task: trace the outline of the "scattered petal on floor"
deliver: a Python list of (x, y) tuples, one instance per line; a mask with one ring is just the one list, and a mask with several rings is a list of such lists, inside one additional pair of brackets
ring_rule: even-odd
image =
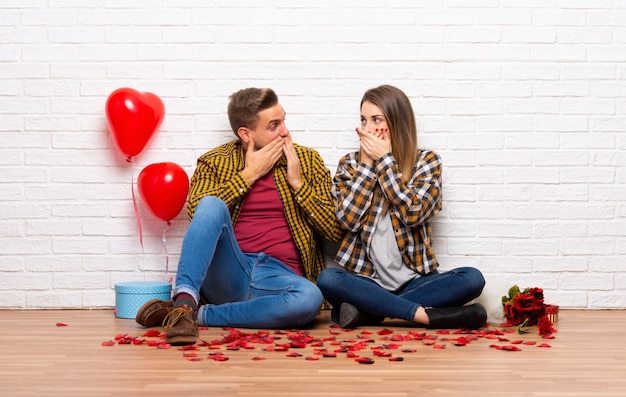
[(143, 336), (146, 337), (155, 337), (159, 336), (160, 332), (159, 330), (155, 329), (150, 329), (145, 332)]
[(497, 345), (493, 344), (489, 346), (498, 350), (513, 351), (521, 351), (521, 349), (515, 346), (511, 345)]
[[(256, 350), (269, 353), (278, 352), (286, 352), (292, 349), (302, 349), (304, 354), (293, 351), (286, 353), (286, 357), (299, 358), (309, 361), (318, 361), (320, 357), (335, 358), (339, 354), (345, 353), (345, 357), (354, 359), (359, 364), (373, 364), (374, 360), (369, 357), (363, 357), (357, 352), (368, 351), (376, 357), (386, 357), (390, 362), (403, 361), (404, 357), (393, 357), (391, 351), (401, 351), (405, 353), (417, 353), (417, 348), (402, 348), (408, 342), (415, 346), (416, 342), (444, 351), (448, 346), (465, 346), (478, 340), (491, 341), (490, 348), (508, 351), (522, 351), (517, 345), (535, 345), (541, 348), (552, 348), (548, 343), (537, 344), (537, 341), (520, 339), (509, 340), (506, 336), (514, 333), (515, 329), (486, 327), (476, 330), (467, 329), (426, 331), (420, 330), (410, 330), (399, 332), (386, 328), (373, 331), (364, 329), (358, 331), (340, 328), (337, 324), (329, 326), (330, 336), (323, 338), (315, 337), (306, 330), (261, 330), (254, 332), (247, 332), (230, 327), (223, 328), (223, 333), (216, 339), (209, 341), (199, 339), (197, 344), (178, 347), (185, 359), (191, 361), (203, 361), (196, 351), (203, 348), (213, 351), (205, 359), (216, 361), (225, 361), (229, 359), (221, 350), (233, 351), (248, 350)], [(114, 339), (102, 342), (102, 346), (129, 345), (144, 345), (161, 349), (170, 349), (172, 345), (165, 342), (166, 334), (157, 329), (149, 329), (140, 337), (122, 333), (116, 335)], [(266, 357), (255, 356), (250, 359), (256, 361), (265, 361)], [(554, 339), (554, 334), (539, 335), (544, 339)], [(67, 326), (67, 323), (57, 323), (57, 326)]]

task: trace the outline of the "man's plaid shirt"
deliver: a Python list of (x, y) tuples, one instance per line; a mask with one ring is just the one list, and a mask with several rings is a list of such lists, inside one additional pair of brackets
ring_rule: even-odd
[[(283, 155), (272, 170), (276, 187), (285, 209), (285, 214), (292, 236), (300, 254), (306, 277), (314, 282), (325, 265), (325, 259), (323, 255), (319, 235), (333, 242), (339, 241), (343, 234), (336, 220), (334, 203), (330, 192), (331, 182), (330, 173), (318, 152), (310, 148), (293, 144), (301, 164), (302, 185), (298, 191), (293, 192), (287, 181), (287, 162)], [(214, 196), (223, 200), (229, 208), (233, 225), (237, 222), (243, 200), (251, 188), (241, 176), (240, 171), (244, 169), (245, 161), (244, 150), (239, 140), (233, 140), (206, 153), (198, 159), (197, 166), (191, 180), (188, 204), (188, 219), (193, 217), (196, 207), (204, 196)]]
[(375, 276), (375, 269), (367, 254), (365, 247), (371, 245), (375, 226), (387, 206), (396, 235), (396, 240), (405, 265), (423, 275), (433, 272), (438, 266), (432, 246), (430, 220), (441, 210), (441, 177), (442, 165), (440, 156), (432, 151), (420, 150), (419, 159), (413, 169), (413, 176), (408, 180), (402, 176), (395, 159), (391, 153), (385, 155), (371, 167), (359, 163), (358, 152), (350, 153), (341, 158), (333, 182), (332, 192), (337, 208), (337, 215), (340, 225), (347, 231), (334, 261), (347, 269), (363, 275)]

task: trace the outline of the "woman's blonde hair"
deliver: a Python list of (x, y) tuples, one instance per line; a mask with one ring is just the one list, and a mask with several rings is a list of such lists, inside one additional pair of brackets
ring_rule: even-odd
[(413, 168), (417, 160), (418, 146), (416, 121), (413, 109), (409, 99), (405, 93), (396, 87), (389, 85), (381, 85), (381, 86), (367, 90), (364, 94), (361, 101), (361, 107), (364, 102), (369, 102), (375, 105), (381, 109), (388, 125), (391, 139), (392, 154), (395, 158), (402, 173), (407, 179), (410, 179)]

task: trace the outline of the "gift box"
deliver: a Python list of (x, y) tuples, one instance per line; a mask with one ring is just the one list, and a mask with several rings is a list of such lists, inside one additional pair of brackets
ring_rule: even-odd
[(135, 318), (138, 311), (145, 302), (154, 299), (170, 300), (171, 296), (172, 284), (165, 282), (121, 282), (115, 284), (116, 300), (116, 317), (121, 318)]
[(545, 307), (545, 312), (552, 324), (554, 324), (559, 321), (558, 320), (559, 307), (558, 305), (546, 304)]

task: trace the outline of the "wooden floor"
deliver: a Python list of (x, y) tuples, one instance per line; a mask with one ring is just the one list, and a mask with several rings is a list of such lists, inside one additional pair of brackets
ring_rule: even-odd
[[(337, 396), (341, 397), (356, 396), (398, 397), (407, 396), (590, 396), (626, 396), (626, 311), (584, 311), (560, 310), (555, 340), (541, 339), (534, 328), (527, 334), (494, 332), (500, 327), (491, 326), (481, 335), (440, 334), (435, 330), (411, 328), (400, 322), (390, 322), (349, 332), (329, 326), (327, 311), (322, 313), (312, 328), (305, 331), (315, 340), (303, 347), (276, 352), (289, 343), (289, 333), (270, 331), (266, 337), (275, 338), (274, 343), (249, 342), (247, 348), (229, 351), (227, 343), (199, 347), (195, 350), (181, 350), (177, 347), (149, 346), (147, 342), (162, 343), (161, 337), (144, 337), (145, 331), (132, 320), (115, 318), (112, 310), (73, 310), (69, 311), (0, 311), (0, 395), (8, 397), (19, 396), (156, 396), (178, 397), (187, 396)], [(201, 329), (201, 339), (206, 342), (221, 341), (232, 332), (217, 328)], [(343, 352), (335, 353), (336, 357), (323, 356), (350, 346), (356, 356), (373, 358), (374, 364), (360, 364)], [(103, 344), (121, 335), (136, 337), (142, 344)], [(498, 350), (490, 345), (519, 347), (520, 351)], [(464, 346), (454, 345), (462, 335), (470, 342)], [(389, 361), (388, 355), (402, 357), (404, 361)], [(240, 330), (248, 334), (259, 335), (256, 330)], [(516, 339), (536, 344), (513, 344)], [(243, 338), (239, 336), (230, 339), (241, 344)], [(215, 361), (220, 355), (228, 360)], [(545, 342), (552, 347), (538, 347)]]

